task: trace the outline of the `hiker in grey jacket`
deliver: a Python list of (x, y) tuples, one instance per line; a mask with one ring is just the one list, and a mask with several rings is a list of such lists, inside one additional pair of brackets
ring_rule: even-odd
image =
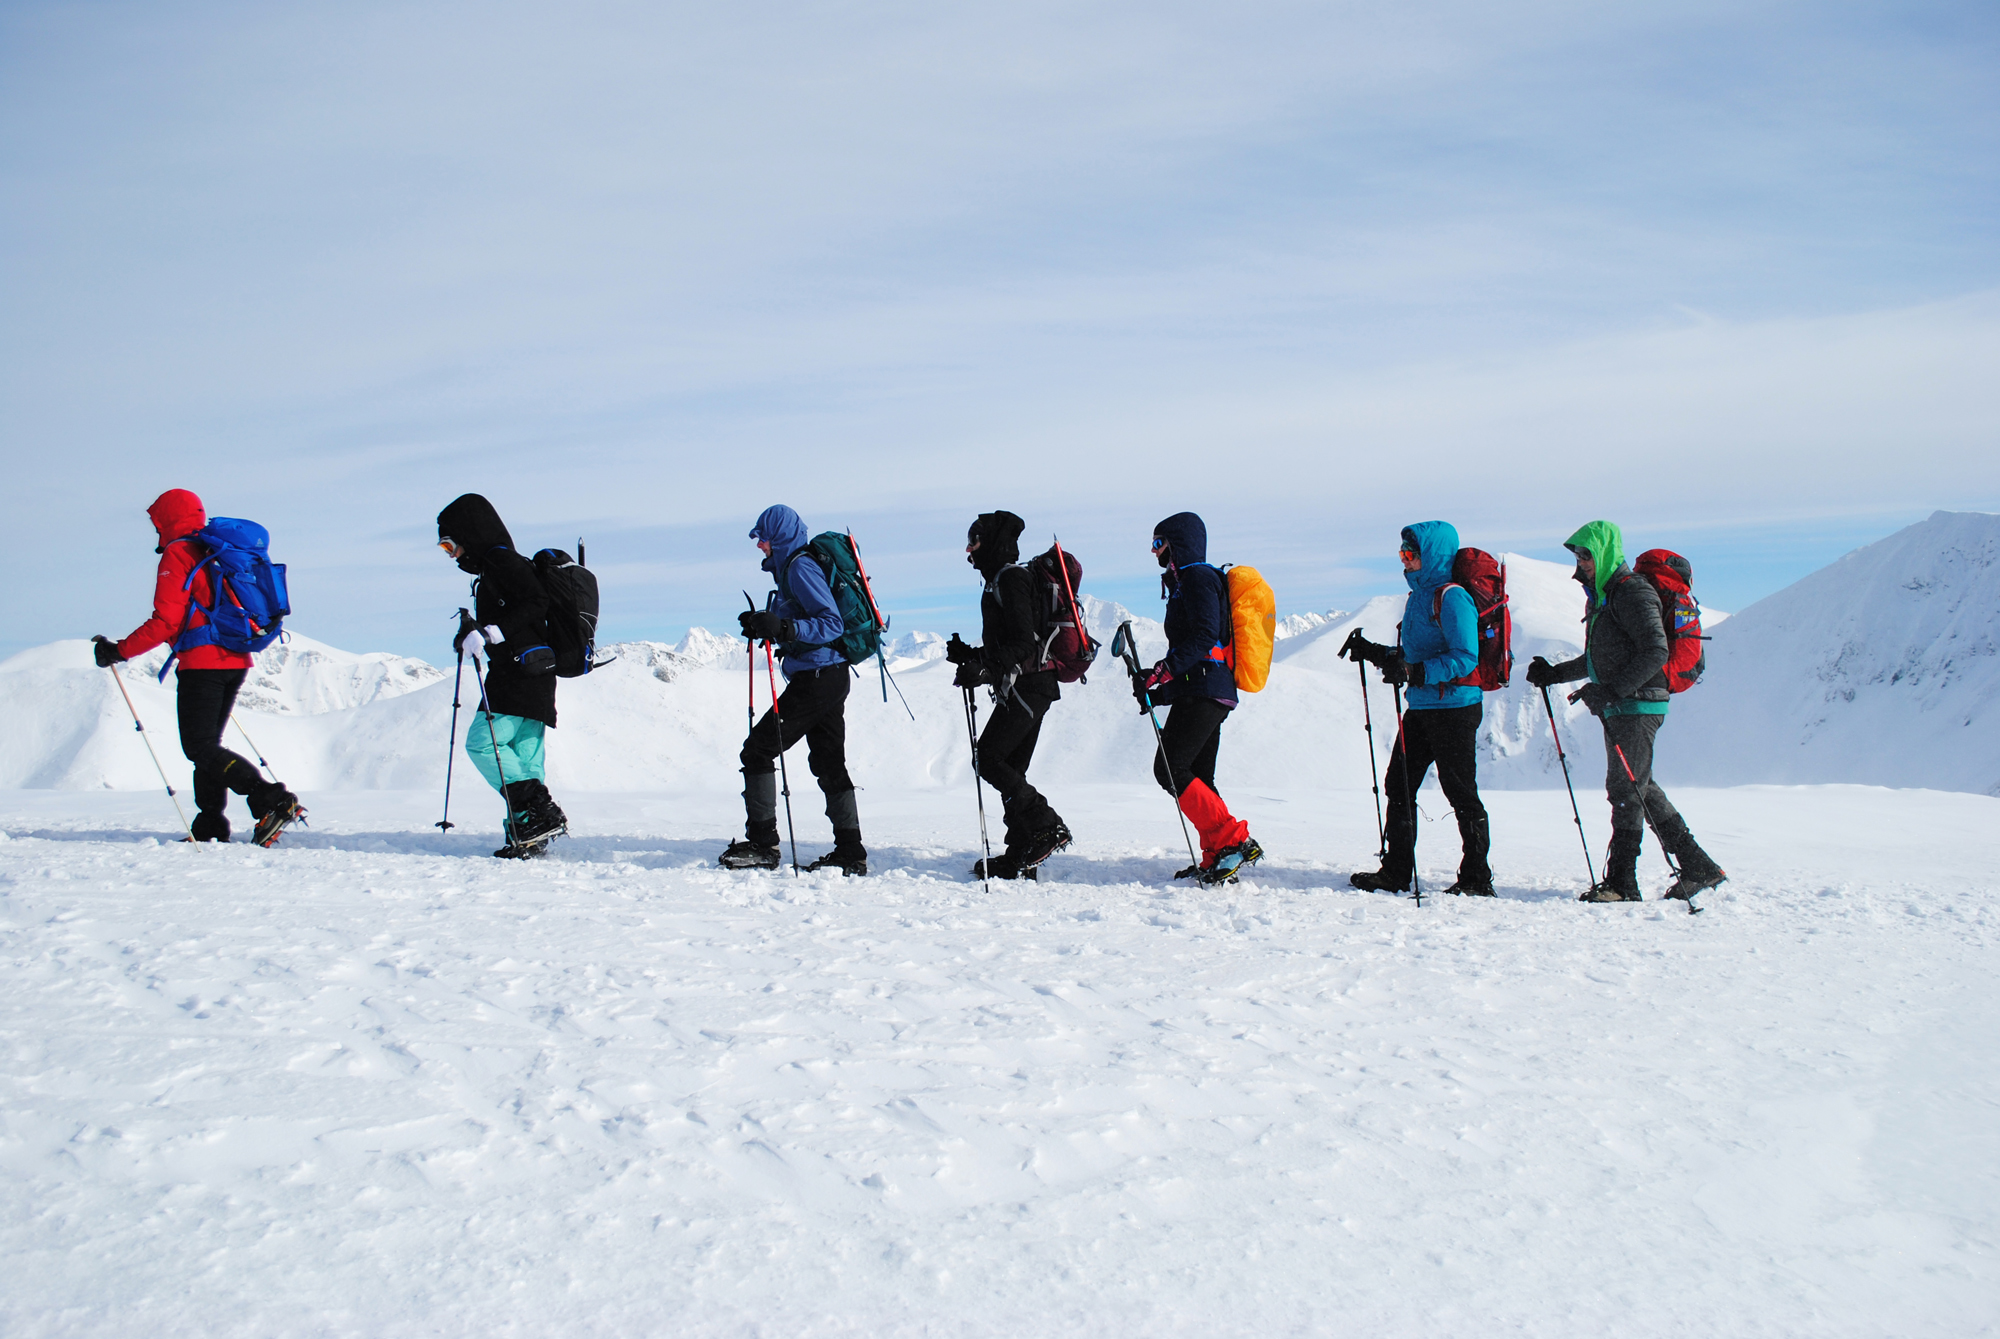
[(1648, 818), (1664, 848), (1676, 859), (1679, 875), (1665, 896), (1686, 900), (1724, 881), (1728, 875), (1702, 849), (1652, 774), (1655, 739), (1667, 716), (1670, 693), (1664, 669), (1670, 653), (1658, 592), (1625, 563), (1621, 531), (1609, 521), (1591, 521), (1564, 542), (1577, 559), (1575, 579), (1586, 588), (1585, 654), (1556, 666), (1536, 656), (1525, 671), (1529, 685), (1540, 687), (1589, 678), (1576, 697), (1603, 723), (1607, 761), (1606, 791), (1612, 810), (1612, 836), (1603, 879), (1579, 899), (1594, 902), (1639, 901), (1636, 867)]

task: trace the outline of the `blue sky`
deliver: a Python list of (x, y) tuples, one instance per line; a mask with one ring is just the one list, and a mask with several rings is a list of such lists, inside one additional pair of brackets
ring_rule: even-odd
[(857, 534), (899, 627), (972, 631), (977, 591), (958, 554), (973, 513), (1006, 506), (1082, 555), (1095, 592), (1148, 608), (1151, 523), (1186, 507), (1208, 518), (1217, 557), (1263, 567), (1285, 612), (1347, 606), (1397, 585), (1391, 551), (1405, 522), (1449, 518), (1467, 542), (1558, 558), (1561, 537), (1598, 515), (1691, 556), (1706, 600), (1735, 609), (1936, 508), (2000, 510), (2000, 190), (2000, 10), (1967, 4), (1394, 5), (243, 5), (166, 3), (0, 5), (0, 430), (12, 483), (0, 505), (18, 554), (0, 651), (136, 625), (154, 560), (142, 509), (167, 486), (268, 524), (291, 571), (297, 627), (338, 645), (439, 657), (464, 584), (431, 546), (436, 511), (460, 491), (486, 492), (525, 545), (590, 540), (611, 636), (677, 638), (690, 623), (724, 627), (760, 575), (745, 530), (771, 501)]

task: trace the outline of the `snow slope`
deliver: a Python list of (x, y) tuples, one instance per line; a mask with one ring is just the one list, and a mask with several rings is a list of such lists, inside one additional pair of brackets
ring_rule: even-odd
[(585, 830), (539, 866), (485, 859), (493, 833), (429, 830), (435, 793), (306, 795), (320, 821), (272, 851), (173, 844), (158, 795), (12, 791), (0, 796), (0, 1331), (12, 1336), (1068, 1336), (1919, 1336), (1991, 1333), (2000, 1321), (2000, 993), (1995, 992), (2000, 799), (1845, 787), (1682, 792), (1690, 817), (1737, 876), (1698, 918), (1661, 903), (1587, 908), (1566, 808), (1545, 794), (1494, 794), (1498, 900), (1411, 902), (1343, 886), (1373, 822), (1351, 796), (1293, 788), (1259, 822), (1274, 856), (1234, 891), (1175, 885), (1176, 834), (1155, 793), (1124, 784), (1069, 795), (1083, 838), (1039, 886), (970, 885), (971, 796), (877, 795), (870, 838), (892, 873), (863, 880), (722, 873), (706, 863), (740, 817), (716, 787), (577, 802)]
[(1855, 781), (2000, 794), (2000, 514), (1937, 512), (1928, 519), (1861, 549), (1745, 610), (1714, 633), (1704, 683), (1674, 702), (1675, 732), (1702, 741), (1679, 765), (1685, 776), (1709, 782)]

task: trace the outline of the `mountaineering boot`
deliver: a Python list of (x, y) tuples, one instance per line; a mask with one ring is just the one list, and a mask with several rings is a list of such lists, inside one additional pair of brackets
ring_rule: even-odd
[(1018, 855), (1010, 851), (993, 857), (989, 869), (987, 860), (976, 861), (971, 871), (971, 878), (975, 880), (991, 879), (1036, 881), (1038, 876), (1034, 866), (1023, 866)]
[(543, 783), (537, 779), (522, 783), (525, 809), (515, 815), (514, 836), (516, 844), (525, 846), (542, 844), (556, 836), (566, 834), (566, 817)]
[(230, 842), (231, 827), (225, 815), (219, 812), (201, 811), (196, 816), (191, 826), (191, 839), (197, 842)]
[(731, 843), (718, 859), (718, 865), (727, 869), (777, 869), (782, 861), (781, 850), (774, 833), (768, 846), (749, 840), (739, 840)]
[(1350, 885), (1366, 891), (1391, 891), (1401, 893), (1409, 891), (1411, 881), (1411, 871), (1392, 868), (1386, 864), (1374, 872), (1358, 871), (1350, 875)]
[(807, 866), (808, 872), (837, 868), (846, 876), (864, 876), (868, 874), (867, 853), (858, 829), (835, 829), (835, 848)]
[(1189, 878), (1203, 880), (1206, 874), (1211, 867), (1197, 863), (1183, 868), (1175, 872), (1173, 877), (1177, 880)]
[(1246, 835), (1243, 839), (1219, 851), (1213, 864), (1200, 875), (1201, 884), (1211, 886), (1235, 882), (1242, 869), (1261, 859), (1264, 853), (1254, 838)]
[(550, 853), (547, 841), (533, 843), (511, 843), (496, 850), (492, 853), (495, 858), (528, 860), (544, 858)]
[(1690, 901), (1697, 895), (1726, 881), (1729, 875), (1695, 842), (1683, 819), (1677, 818), (1659, 829), (1658, 835), (1678, 864), (1678, 877), (1663, 895), (1667, 898)]
[(279, 783), (274, 781), (259, 786), (249, 792), (247, 798), (252, 813), (257, 819), (252, 840), (261, 847), (271, 847), (287, 826), (305, 819), (305, 813), (296, 796)]
[(1016, 855), (1020, 868), (1031, 871), (1055, 853), (1067, 847), (1072, 842), (1072, 834), (1060, 818), (1052, 816), (1053, 822), (1036, 830), (1022, 842), (1017, 851), (1010, 848), (1010, 852)]
[(1482, 881), (1471, 880), (1462, 875), (1459, 879), (1444, 890), (1448, 894), (1492, 897), (1496, 895), (1490, 880)]
[(1579, 897), (1580, 901), (1599, 903), (1643, 900), (1636, 880), (1636, 865), (1641, 846), (1641, 832), (1615, 828), (1607, 851), (1603, 878)]
[(1462, 842), (1462, 856), (1457, 878), (1445, 891), (1449, 894), (1484, 896), (1494, 896), (1492, 876), (1488, 862), (1490, 843), (1490, 823), (1486, 815), (1459, 816), (1458, 825)]

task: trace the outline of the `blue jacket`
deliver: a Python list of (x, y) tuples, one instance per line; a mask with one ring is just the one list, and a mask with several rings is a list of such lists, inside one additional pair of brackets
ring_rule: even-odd
[[(1477, 665), (1477, 610), (1472, 596), (1462, 588), (1451, 584), (1451, 567), (1460, 542), (1454, 526), (1438, 520), (1412, 524), (1401, 531), (1405, 546), (1414, 543), (1422, 559), (1418, 569), (1403, 574), (1411, 589), (1398, 637), (1407, 663), (1422, 663), (1426, 685), (1405, 690), (1410, 710), (1454, 708), (1478, 704), (1483, 694), (1476, 684), (1445, 686), (1449, 681), (1472, 673)], [(1435, 596), (1440, 587), (1444, 588), (1441, 603)]]
[(1224, 643), (1233, 635), (1226, 579), (1221, 571), (1206, 561), (1206, 527), (1197, 514), (1183, 511), (1160, 522), (1153, 532), (1168, 541), (1170, 562), (1161, 580), (1167, 603), (1163, 625), (1170, 646), (1165, 661), (1173, 679), (1152, 692), (1154, 702), (1167, 703), (1183, 699), (1208, 698), (1232, 707), (1239, 701), (1233, 673), (1223, 659)]
[(846, 663), (840, 651), (828, 644), (840, 639), (845, 626), (822, 569), (806, 550), (809, 537), (803, 520), (788, 506), (776, 505), (766, 508), (749, 534), (751, 538), (769, 541), (772, 550), (759, 566), (773, 575), (779, 589), (767, 600), (767, 607), (794, 623), (794, 640), (781, 647), (783, 672), (789, 677), (797, 673)]

